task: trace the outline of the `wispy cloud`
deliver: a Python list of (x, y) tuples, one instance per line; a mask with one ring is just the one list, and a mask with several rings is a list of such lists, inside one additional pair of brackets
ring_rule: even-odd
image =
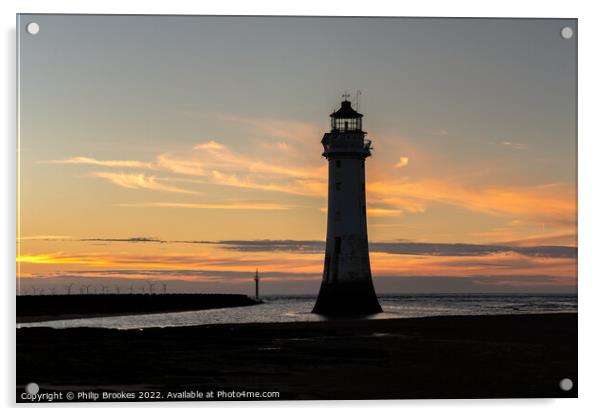
[[(367, 208), (367, 217), (396, 217), (402, 215), (402, 210), (398, 209), (378, 208)], [(329, 211), (326, 207), (321, 207), (319, 211), (326, 213)]]
[(74, 157), (63, 160), (52, 160), (45, 163), (57, 164), (78, 165), (90, 165), (108, 167), (135, 168), (155, 169), (156, 167), (153, 163), (133, 160), (100, 160), (88, 157), (78, 156), (79, 157)]
[(105, 179), (121, 187), (131, 189), (144, 189), (167, 192), (190, 194), (197, 194), (198, 192), (171, 186), (160, 183), (155, 176), (147, 176), (144, 174), (132, 174), (105, 172), (95, 172), (92, 176)]
[(215, 171), (226, 168), (232, 171), (255, 173), (270, 174), (292, 178), (322, 178), (324, 173), (324, 168), (318, 169), (313, 169), (305, 167), (298, 167), (287, 165), (280, 165), (271, 160), (263, 160), (246, 156), (233, 152), (225, 145), (212, 141), (204, 143), (198, 144), (193, 147), (197, 150), (204, 151), (203, 158), (204, 164), (211, 167)]
[(111, 264), (111, 261), (101, 256), (73, 254), (69, 254), (61, 252), (54, 253), (34, 254), (26, 254), (18, 256), (16, 260), (19, 263), (42, 264), (67, 264), (96, 265), (107, 265)]
[[(261, 269), (262, 275), (270, 275), (274, 283), (295, 279), (319, 281), (323, 265), (323, 252), (316, 241), (309, 245), (309, 250), (297, 245), (292, 253), (287, 251), (294, 243), (278, 243), (285, 246), (283, 252), (256, 241), (255, 248), (262, 251), (251, 251), (249, 245), (245, 245), (243, 251), (223, 252), (205, 252), (200, 250), (193, 253), (149, 254), (117, 253), (82, 253), (78, 254), (52, 253), (22, 256), (17, 260), (25, 265), (44, 266), (53, 265), (53, 271), (20, 274), (20, 277), (34, 277), (44, 279), (61, 276), (66, 277), (91, 277), (141, 279), (155, 278), (168, 279), (201, 280), (214, 279), (220, 282), (237, 276), (249, 283), (256, 266)], [(382, 279), (390, 278), (403, 279), (407, 278), (430, 279), (435, 277), (453, 279), (457, 282), (480, 282), (484, 284), (497, 283), (502, 288), (520, 288), (526, 285), (541, 283), (540, 287), (546, 284), (552, 287), (574, 287), (576, 283), (576, 259), (569, 257), (548, 257), (522, 254), (514, 251), (468, 252), (446, 247), (447, 255), (435, 254), (392, 254), (376, 250), (371, 256), (373, 273), (377, 286)], [(443, 287), (425, 279), (423, 286), (433, 291)], [(61, 271), (60, 267), (81, 266), (82, 270)], [(433, 247), (418, 247), (417, 251), (429, 252)]]
[(576, 247), (577, 243), (577, 236), (575, 232), (569, 233), (556, 233), (545, 235), (535, 235), (524, 238), (523, 239), (507, 241), (500, 242), (499, 244), (518, 246), (550, 245), (556, 245), (561, 244), (573, 247)]
[(499, 144), (505, 147), (517, 150), (525, 150), (529, 148), (529, 145), (525, 143), (516, 143), (508, 141), (503, 141)]
[(400, 156), (398, 163), (394, 164), (396, 168), (400, 168), (408, 165), (409, 163), (409, 158), (407, 157), (402, 156), (401, 158)]
[[(532, 257), (567, 258), (577, 258), (577, 248), (564, 246), (522, 246), (475, 244), (420, 243), (416, 242), (370, 242), (370, 252), (378, 253), (432, 256), (452, 256), (456, 257), (477, 256), (486, 256), (491, 254), (512, 252)], [(210, 243), (222, 245), (231, 250), (244, 251), (283, 251), (306, 252), (323, 252), (325, 242), (313, 240), (226, 240)]]
[[(291, 194), (313, 196), (325, 194), (324, 178), (326, 174), (326, 166), (308, 166), (276, 163), (272, 160), (246, 156), (232, 151), (229, 147), (222, 143), (212, 140), (195, 145), (192, 152), (181, 154), (177, 152), (170, 152), (157, 155), (156, 160), (151, 162), (127, 160), (101, 160), (80, 156), (61, 161), (52, 161), (52, 163), (74, 164), (114, 167), (143, 168), (196, 178), (198, 183), (209, 184)], [(134, 189), (153, 189), (158, 191), (188, 193), (195, 192), (162, 184), (155, 176), (149, 176), (143, 173), (132, 174), (128, 173), (99, 172), (92, 175), (106, 179), (119, 186)], [(171, 177), (169, 181), (182, 181), (181, 177)]]
[(394, 217), (398, 216), (402, 214), (402, 210), (397, 209), (377, 208), (369, 208), (368, 207), (367, 212), (368, 217)]
[(326, 193), (327, 185), (322, 181), (307, 179), (291, 179), (290, 176), (285, 178), (280, 178), (279, 182), (272, 182), (265, 179), (259, 180), (247, 175), (228, 174), (220, 171), (214, 170), (210, 174), (203, 182), (225, 186), (283, 193), (296, 195), (313, 196), (321, 196)]
[(221, 150), (225, 149), (225, 145), (223, 145), (212, 140), (207, 142), (195, 145), (194, 148), (196, 150)]
[(576, 217), (576, 206), (573, 187), (562, 184), (555, 184), (539, 186), (492, 187), (466, 186), (459, 183), (442, 180), (399, 181), (392, 180), (385, 182), (374, 182), (368, 184), (368, 190), (372, 201), (386, 203), (399, 209), (411, 212), (419, 212), (425, 210), (428, 203), (436, 203), (447, 204), (491, 215), (504, 215), (521, 216), (541, 221), (545, 218), (550, 219), (563, 220)]
[(173, 208), (196, 209), (211, 209), (244, 210), (286, 210), (294, 208), (294, 206), (272, 202), (262, 202), (243, 201), (239, 202), (209, 203), (193, 203), (159, 202), (135, 203), (127, 204), (129, 203), (115, 204), (115, 206), (128, 207), (160, 207)]
[[(528, 257), (577, 259), (578, 247), (570, 246), (540, 245), (529, 245), (522, 241), (515, 245), (511, 244), (470, 244), (430, 243), (406, 241), (395, 241), (381, 242), (370, 242), (370, 252), (375, 253), (446, 257), (469, 257), (488, 256), (494, 254), (514, 253)], [(168, 240), (151, 237), (137, 237), (123, 238), (91, 237), (87, 238), (72, 239), (72, 241), (94, 241), (128, 243), (155, 243), (200, 244), (220, 246), (230, 251), (249, 252), (272, 252), (277, 251), (302, 253), (323, 253), (326, 242), (319, 240), (220, 240), (216, 241), (204, 240)], [(197, 208), (194, 206), (182, 208)], [(257, 209), (272, 209), (267, 207)]]
[[(320, 152), (316, 138), (320, 136), (322, 128), (310, 123), (296, 121), (241, 117), (236, 115), (216, 114), (216, 118), (246, 127), (255, 141), (274, 149), (279, 148), (278, 157), (273, 157), (274, 152), (243, 152), (218, 139), (207, 140), (196, 144), (188, 151), (175, 151), (158, 154), (152, 161), (120, 160), (100, 160), (84, 156), (80, 156), (53, 163), (93, 165), (119, 169), (132, 168), (159, 171), (164, 174), (161, 178), (145, 173), (128, 173), (102, 172), (93, 174), (121, 187), (187, 194), (197, 193), (186, 186), (173, 186), (175, 182), (195, 184), (194, 189), (209, 185), (283, 194), (281, 200), (291, 195), (313, 198), (312, 204), (318, 208), (317, 198), (323, 198), (327, 192), (327, 165), (314, 156)], [(491, 175), (491, 169), (482, 166), (462, 165), (413, 144), (411, 140), (390, 135), (379, 138), (381, 145), (404, 150), (397, 162), (371, 164), (366, 186), (369, 204), (368, 214), (374, 217), (396, 217), (403, 213), (418, 214), (427, 212), (435, 205), (447, 205), (491, 216), (518, 218), (535, 223), (563, 224), (564, 230), (574, 226), (576, 216), (575, 187), (568, 183), (530, 185), (515, 181), (507, 184), (482, 178)], [(178, 207), (208, 209), (233, 205), (226, 200), (187, 204)], [(413, 169), (418, 169), (418, 177), (399, 177), (398, 170), (409, 164), (411, 157)], [(493, 144), (519, 150), (528, 149), (528, 144), (504, 141)], [(512, 241), (517, 234), (509, 232), (496, 238), (493, 234), (491, 241)], [(177, 207), (172, 203), (153, 202), (145, 206)], [(439, 135), (450, 134), (445, 130), (434, 132)], [(425, 166), (437, 166), (430, 172)]]
[(19, 236), (18, 235), (17, 240), (27, 241), (25, 240), (50, 241), (61, 241), (71, 239), (72, 237), (64, 235), (35, 235), (33, 236)]
[(225, 121), (239, 123), (251, 127), (256, 130), (258, 134), (277, 139), (286, 140), (292, 142), (306, 142), (316, 137), (320, 137), (323, 132), (323, 127), (312, 123), (301, 122), (297, 120), (288, 120), (268, 118), (255, 118), (245, 117), (229, 114), (216, 114), (217, 117)]
[(84, 238), (77, 240), (85, 242), (88, 241), (95, 242), (93, 241), (104, 242), (115, 242), (138, 243), (166, 243), (166, 241), (158, 239), (151, 237), (133, 237), (129, 238)]
[(163, 250), (160, 252), (147, 254), (143, 253), (123, 252), (117, 253), (95, 252), (72, 253), (56, 252), (32, 254), (28, 253), (18, 257), (17, 261), (22, 264), (39, 265), (50, 265), (57, 268), (63, 265), (77, 264), (82, 266), (112, 268), (119, 267), (164, 270), (200, 269), (246, 271), (253, 270), (260, 265), (265, 265), (264, 269), (274, 272), (282, 271), (291, 272), (316, 272), (323, 261), (320, 254), (291, 255), (283, 257), (274, 257), (272, 253), (252, 252), (254, 253), (204, 251), (198, 250), (187, 252), (173, 252), (167, 253)]

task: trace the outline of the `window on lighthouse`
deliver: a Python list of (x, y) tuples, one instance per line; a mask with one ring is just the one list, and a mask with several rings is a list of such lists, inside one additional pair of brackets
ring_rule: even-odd
[(333, 118), (333, 128), (340, 131), (352, 131), (356, 130), (361, 129), (359, 119), (351, 118)]

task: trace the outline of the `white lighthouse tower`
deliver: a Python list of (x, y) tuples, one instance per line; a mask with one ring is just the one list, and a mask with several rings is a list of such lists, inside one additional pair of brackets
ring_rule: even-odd
[(345, 94), (340, 109), (331, 114), (331, 131), (324, 134), (322, 141), (324, 149), (323, 156), (329, 161), (328, 194), (328, 213), (326, 249), (322, 284), (313, 312), (326, 315), (358, 315), (382, 312), (372, 283), (367, 232), (365, 183), (365, 159), (371, 155), (370, 141), (365, 139), (366, 134), (362, 129), (362, 115), (353, 109)]

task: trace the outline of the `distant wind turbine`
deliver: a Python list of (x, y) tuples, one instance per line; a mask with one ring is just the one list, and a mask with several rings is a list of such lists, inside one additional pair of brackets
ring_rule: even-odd
[(74, 285), (74, 283), (70, 283), (66, 285), (67, 293), (67, 295), (70, 295), (71, 293), (72, 288)]

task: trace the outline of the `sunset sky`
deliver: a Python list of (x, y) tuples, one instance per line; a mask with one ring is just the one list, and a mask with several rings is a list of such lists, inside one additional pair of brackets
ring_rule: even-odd
[[(376, 292), (571, 292), (576, 290), (577, 257), (576, 242), (576, 39), (566, 40), (559, 35), (562, 26), (576, 27), (575, 20), (199, 17), (20, 16), (20, 187), (19, 280), (25, 293), (35, 287), (63, 291), (67, 283), (143, 288), (146, 280), (168, 281), (170, 291), (252, 292), (252, 277), (257, 267), (262, 272), (264, 293), (317, 293), (321, 279), (326, 221), (327, 163), (321, 156), (321, 139), (343, 92), (361, 90), (360, 110), (375, 151), (366, 163), (369, 233), (372, 269)], [(32, 20), (41, 24), (38, 35), (28, 35), (23, 27)]]

